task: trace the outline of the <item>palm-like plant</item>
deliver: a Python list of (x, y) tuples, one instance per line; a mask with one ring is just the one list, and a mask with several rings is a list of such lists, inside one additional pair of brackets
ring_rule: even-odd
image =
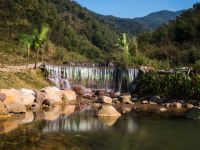
[(122, 37), (118, 38), (118, 40), (116, 46), (124, 51), (126, 55), (129, 55), (129, 45), (128, 38), (126, 33), (124, 33), (123, 32)]
[[(34, 49), (35, 50), (36, 50), (35, 66), (36, 69), (38, 60), (39, 53), (42, 47), (46, 41), (48, 36), (49, 30), (49, 29), (48, 25), (43, 25), (39, 33), (38, 30), (35, 30), (34, 33), (34, 38), (32, 46)], [(44, 52), (42, 50), (42, 56)]]
[(26, 47), (27, 51), (27, 59), (26, 70), (28, 68), (30, 53), (30, 49), (32, 45), (34, 39), (33, 36), (28, 35), (26, 34), (22, 34), (20, 39), (20, 43), (24, 44), (22, 45)]

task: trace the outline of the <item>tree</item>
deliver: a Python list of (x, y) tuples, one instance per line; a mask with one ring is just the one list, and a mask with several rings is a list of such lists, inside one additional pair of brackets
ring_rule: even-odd
[(138, 45), (136, 37), (132, 37), (134, 38), (130, 39), (130, 43), (129, 54), (132, 56), (137, 56), (138, 52)]
[(22, 45), (26, 47), (27, 51), (27, 59), (26, 70), (28, 68), (30, 53), (30, 49), (33, 43), (33, 36), (28, 35), (26, 34), (22, 34), (20, 39), (20, 43), (24, 44)]
[[(34, 38), (32, 46), (34, 49), (35, 50), (36, 50), (35, 66), (34, 68), (36, 69), (39, 55), (39, 53), (42, 47), (46, 41), (48, 36), (49, 30), (49, 29), (48, 25), (43, 25), (40, 31), (40, 32), (37, 30), (34, 31)], [(44, 52), (42, 50), (42, 56)]]
[(128, 40), (127, 35), (128, 34), (124, 33), (123, 32), (122, 37), (118, 38), (118, 40), (116, 46), (120, 49), (124, 51), (124, 52), (127, 56), (130, 55), (129, 52), (129, 44)]

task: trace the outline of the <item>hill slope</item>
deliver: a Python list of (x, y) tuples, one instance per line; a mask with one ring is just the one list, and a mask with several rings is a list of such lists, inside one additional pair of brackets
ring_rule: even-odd
[[(111, 27), (107, 24), (103, 23), (96, 18), (92, 13), (75, 2), (70, 0), (10, 0), (8, 1), (0, 1), (0, 36), (1, 44), (0, 51), (2, 59), (3, 60), (10, 56), (5, 54), (11, 54), (15, 56), (21, 60), (21, 55), (23, 58), (25, 54), (22, 53), (23, 49), (20, 49), (20, 44), (19, 40), (22, 33), (32, 34), (34, 30), (39, 28), (45, 23), (49, 24), (51, 31), (50, 42), (51, 40), (51, 47), (49, 53), (47, 53), (46, 59), (49, 60), (54, 57), (56, 61), (62, 60), (60, 61), (64, 61), (67, 59), (71, 59), (73, 60), (80, 56), (80, 60), (84, 60), (88, 59), (93, 60), (97, 60), (97, 58), (105, 58), (109, 54), (115, 49), (115, 44), (116, 40), (119, 35), (118, 32)], [(34, 52), (32, 52), (32, 57), (34, 56)]]
[(167, 60), (172, 64), (177, 66), (178, 65), (191, 65), (197, 63), (199, 64), (200, 56), (200, 3), (197, 3), (190, 9), (181, 14), (176, 20), (172, 21), (168, 24), (161, 27), (153, 32), (148, 32), (140, 35), (138, 39), (140, 49), (150, 57), (152, 58), (156, 58), (160, 60)]
[(122, 18), (111, 16), (105, 16), (97, 14), (96, 15), (106, 23), (110, 24), (111, 25), (117, 29), (121, 30), (130, 34), (131, 35), (137, 35), (142, 32), (156, 29), (162, 25), (167, 23), (171, 20), (177, 19), (175, 18), (180, 15), (183, 11), (172, 12), (172, 11), (163, 10), (158, 12), (152, 13), (144, 17), (136, 18), (132, 19), (126, 18)]
[(134, 20), (139, 23), (143, 25), (147, 28), (151, 30), (153, 30), (159, 28), (161, 25), (166, 24), (170, 21), (175, 20), (177, 16), (178, 16), (185, 11), (182, 11), (184, 10), (174, 12), (172, 11), (162, 10), (164, 11), (160, 11), (158, 12), (152, 13), (144, 17), (139, 18), (135, 18)]

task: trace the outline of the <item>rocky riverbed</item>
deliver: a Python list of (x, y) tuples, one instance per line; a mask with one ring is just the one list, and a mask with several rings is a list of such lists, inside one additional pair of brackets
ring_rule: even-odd
[(200, 109), (198, 101), (191, 101), (187, 102), (178, 100), (163, 100), (158, 96), (154, 96), (148, 99), (141, 98), (128, 94), (122, 94), (104, 90), (94, 90), (87, 89), (81, 86), (74, 86), (72, 89), (62, 90), (56, 87), (50, 86), (40, 90), (22, 89), (19, 90), (15, 89), (0, 89), (0, 116), (1, 120), (6, 118), (9, 123), (9, 120), (14, 120), (15, 127), (12, 126), (12, 128), (6, 130), (6, 132), (11, 130), (17, 127), (18, 124), (32, 122), (35, 115), (45, 118), (49, 120), (53, 120), (57, 117), (62, 113), (69, 114), (69, 115), (75, 111), (75, 108), (78, 108), (82, 111), (88, 110), (93, 112), (94, 115), (98, 117), (104, 117), (117, 118), (121, 116), (126, 113), (136, 113), (143, 114), (147, 115), (156, 114), (163, 116), (174, 117), (178, 117), (192, 119), (200, 119)]

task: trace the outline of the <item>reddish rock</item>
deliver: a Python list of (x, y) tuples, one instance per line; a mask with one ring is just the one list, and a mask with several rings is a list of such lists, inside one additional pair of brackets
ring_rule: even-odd
[(75, 86), (71, 89), (74, 89), (72, 90), (76, 92), (75, 93), (81, 96), (83, 96), (85, 91), (85, 87), (81, 86)]
[(105, 94), (112, 98), (116, 98), (117, 96), (115, 92), (110, 91), (106, 93), (108, 94)]
[(95, 95), (98, 96), (105, 96), (106, 94), (106, 90), (99, 90), (95, 92)]
[(2, 102), (7, 98), (5, 94), (0, 92), (0, 101), (2, 101)]
[(88, 89), (83, 86), (75, 86), (72, 88), (73, 92), (74, 90), (76, 94), (81, 96), (85, 98), (91, 99), (95, 97), (95, 93), (90, 89)]
[(36, 103), (41, 104), (42, 104), (43, 101), (46, 100), (47, 97), (46, 96), (44, 92), (36, 91), (35, 92), (35, 97), (36, 95), (35, 101)]

